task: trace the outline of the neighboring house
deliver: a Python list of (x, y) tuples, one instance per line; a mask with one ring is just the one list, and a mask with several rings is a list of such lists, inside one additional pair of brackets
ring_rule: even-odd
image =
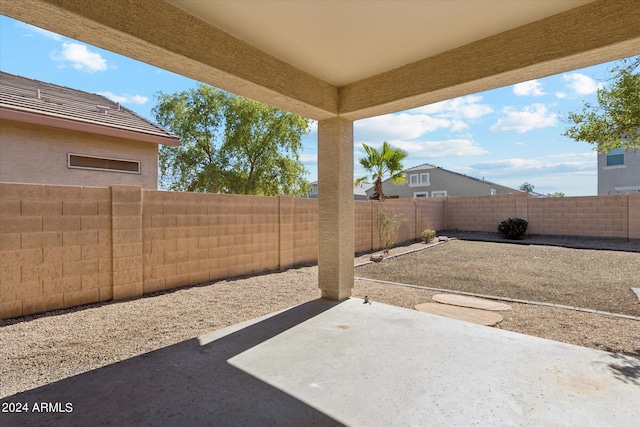
[(115, 184), (138, 185), (146, 189), (156, 189), (158, 184), (158, 144), (179, 145), (179, 138), (169, 131), (102, 96), (5, 73), (0, 71), (0, 182), (32, 183), (87, 186), (107, 186)]
[[(366, 191), (373, 185), (369, 183), (363, 182), (358, 185), (354, 185), (354, 200), (368, 200), (368, 196)], [(311, 198), (318, 198), (318, 181), (313, 181), (315, 182), (310, 183), (311, 187), (308, 197)]]
[(604, 195), (627, 194), (633, 192), (640, 192), (640, 150), (627, 149), (619, 148), (603, 154), (598, 154), (598, 195)]
[[(520, 191), (484, 180), (471, 177), (429, 164), (424, 164), (404, 170), (408, 183), (398, 185), (391, 183), (389, 178), (383, 182), (383, 191), (386, 198), (403, 198), (426, 197), (484, 195), (519, 193)], [(373, 187), (367, 190), (367, 196), (373, 195)]]

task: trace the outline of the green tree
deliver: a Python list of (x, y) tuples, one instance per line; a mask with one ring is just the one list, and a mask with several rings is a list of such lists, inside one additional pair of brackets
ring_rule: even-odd
[(547, 193), (547, 196), (550, 197), (565, 197), (565, 194), (562, 192), (555, 192), (553, 193)]
[[(368, 156), (359, 159), (359, 162), (366, 171), (371, 174), (371, 177), (374, 181), (374, 193), (377, 193), (380, 201), (384, 201), (384, 195), (382, 185), (383, 178), (388, 175), (394, 184), (402, 184), (407, 182), (406, 177), (402, 172), (403, 168), (402, 160), (407, 157), (408, 154), (400, 148), (393, 147), (385, 141), (379, 151), (372, 147), (362, 144)], [(358, 185), (363, 182), (368, 180), (368, 175), (357, 179), (354, 184)]]
[(578, 141), (582, 141), (595, 145), (594, 149), (601, 153), (605, 153), (617, 148), (629, 148), (636, 149), (640, 148), (640, 74), (636, 71), (640, 64), (640, 56), (630, 59), (624, 60), (611, 70), (615, 75), (611, 84), (607, 87), (596, 90), (597, 104), (584, 103), (582, 112), (568, 112), (569, 123), (573, 125), (567, 129), (563, 135)]
[(529, 192), (527, 193), (533, 192), (535, 186), (528, 182), (525, 182), (520, 186), (520, 190), (522, 191)]
[(179, 147), (161, 146), (159, 156), (162, 187), (178, 191), (271, 195), (283, 194), (302, 195), (308, 192), (308, 184), (304, 177), (306, 170), (298, 158), (302, 147), (301, 137), (308, 133), (310, 121), (300, 116), (293, 114), (201, 84), (197, 88), (173, 94), (159, 92), (156, 96), (159, 103), (152, 110), (157, 122), (178, 135), (182, 139)]

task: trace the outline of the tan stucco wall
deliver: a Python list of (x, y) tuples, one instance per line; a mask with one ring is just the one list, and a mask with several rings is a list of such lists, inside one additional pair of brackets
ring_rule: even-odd
[[(158, 145), (150, 143), (133, 141), (81, 132), (41, 126), (6, 120), (0, 120), (0, 182), (14, 182), (65, 185), (92, 186), (108, 186), (117, 184), (138, 185), (146, 189), (157, 189), (158, 173)], [(67, 153), (72, 153), (140, 161), (141, 174), (75, 169), (68, 169), (67, 164)]]

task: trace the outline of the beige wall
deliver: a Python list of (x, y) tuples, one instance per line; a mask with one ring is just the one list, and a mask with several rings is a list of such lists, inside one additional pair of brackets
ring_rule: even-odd
[[(316, 263), (318, 258), (318, 199), (295, 199), (290, 196), (269, 197), (165, 192), (120, 185), (104, 188), (0, 183), (0, 318), (14, 317), (107, 300), (128, 298), (188, 285)], [(405, 220), (396, 239), (398, 244), (418, 239), (422, 230), (429, 228), (436, 230), (452, 229), (495, 232), (499, 221), (516, 216), (529, 220), (529, 234), (572, 235), (640, 239), (640, 193), (612, 196), (534, 199), (523, 193), (514, 195), (451, 197), (446, 198), (355, 202), (355, 233), (354, 252), (361, 253), (380, 249), (374, 218), (381, 208), (402, 214)]]
[[(150, 143), (133, 141), (81, 132), (41, 126), (6, 120), (0, 120), (0, 182), (17, 182), (62, 185), (97, 186), (108, 186), (117, 184), (136, 185), (149, 189), (156, 189), (158, 177), (158, 145)], [(67, 168), (67, 153), (72, 153), (139, 161), (142, 173), (136, 174), (118, 172), (72, 169)]]
[(15, 184), (1, 183), (0, 188), (0, 317), (4, 318), (17, 316), (112, 299), (112, 241), (111, 190), (107, 188), (73, 187)]

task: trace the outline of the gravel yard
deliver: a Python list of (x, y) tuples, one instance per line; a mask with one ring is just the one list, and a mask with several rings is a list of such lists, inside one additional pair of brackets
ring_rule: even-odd
[[(4, 397), (191, 338), (204, 333), (317, 298), (317, 267), (304, 267), (278, 273), (244, 278), (191, 287), (132, 300), (93, 305), (0, 322), (0, 397)], [(385, 271), (384, 279), (405, 282), (422, 277), (430, 284), (442, 288), (454, 282), (443, 282), (441, 274), (461, 276), (459, 281), (479, 293), (493, 294), (500, 289), (523, 293), (509, 297), (546, 301), (542, 297), (568, 302), (565, 298), (575, 298), (579, 306), (595, 307), (602, 301), (608, 302), (601, 308), (638, 316), (638, 305), (630, 294), (626, 300), (618, 295), (628, 288), (632, 279), (638, 280), (639, 253), (602, 251), (597, 252), (559, 248), (543, 248), (541, 253), (528, 246), (526, 254), (517, 256), (520, 248), (512, 245), (452, 241), (417, 253), (386, 260), (379, 264), (356, 268), (356, 276), (372, 275), (376, 271)], [(550, 307), (511, 303), (512, 311), (504, 312), (505, 320), (497, 326), (503, 329), (589, 347), (640, 357), (640, 321)], [(417, 304), (429, 301), (434, 291), (383, 284), (364, 280), (356, 280), (352, 296), (362, 298), (367, 295), (376, 303), (386, 303), (412, 309)], [(556, 267), (555, 275), (549, 270), (525, 266), (535, 261), (539, 255)], [(549, 279), (555, 276), (563, 276), (540, 290), (535, 289), (533, 277)], [(529, 278), (528, 286), (516, 286), (516, 271)], [(579, 283), (577, 293), (570, 286), (558, 291), (557, 283)], [(489, 288), (490, 277), (498, 278), (496, 288)], [(402, 271), (414, 273), (412, 277), (399, 275)], [(597, 273), (599, 280), (588, 280)], [(600, 271), (608, 266), (610, 274)], [(598, 259), (607, 259), (603, 266)], [(451, 264), (442, 264), (444, 258)]]
[(540, 245), (527, 245), (453, 240), (432, 248), (360, 267), (355, 271), (357, 276), (436, 288), (441, 288), (531, 301), (551, 303), (635, 316), (640, 316), (640, 305), (631, 288), (640, 288), (640, 253), (578, 249)]

